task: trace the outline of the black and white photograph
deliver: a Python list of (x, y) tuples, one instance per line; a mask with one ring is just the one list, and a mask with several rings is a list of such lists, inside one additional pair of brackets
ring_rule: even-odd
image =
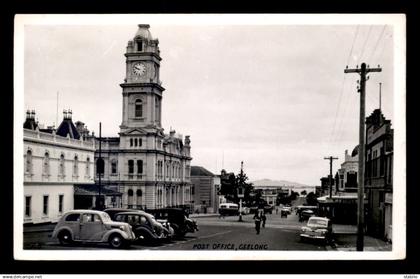
[(405, 46), (405, 16), (400, 14), (353, 15), (257, 14), (228, 14), (32, 15), (28, 14), (15, 17), (14, 58), (14, 257), (23, 260), (78, 260), (83, 254), (83, 260), (273, 260), (404, 259), (406, 255), (406, 229)]

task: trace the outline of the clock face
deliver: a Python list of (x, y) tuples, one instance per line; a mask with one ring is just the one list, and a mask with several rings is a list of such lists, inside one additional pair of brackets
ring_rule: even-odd
[(135, 63), (133, 66), (133, 70), (134, 74), (141, 76), (143, 76), (146, 72), (146, 66), (142, 63)]

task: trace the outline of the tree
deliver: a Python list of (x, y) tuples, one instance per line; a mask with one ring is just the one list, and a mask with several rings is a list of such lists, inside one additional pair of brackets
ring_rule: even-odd
[(303, 196), (304, 196), (308, 193), (306, 192), (308, 191), (305, 190), (301, 191), (300, 195), (301, 194)]
[(224, 170), (222, 170), (221, 175), (221, 185), (220, 189), (219, 194), (225, 196), (226, 200), (234, 203), (239, 203), (238, 193), (238, 189), (241, 185), (244, 189), (244, 198), (242, 199), (245, 204), (250, 204), (259, 195), (254, 193), (253, 192), (253, 188), (252, 183), (247, 182), (248, 178), (246, 174), (241, 169), (241, 172), (235, 176), (234, 172), (228, 173)]
[(318, 204), (317, 195), (313, 192), (311, 192), (307, 194), (306, 198), (306, 202), (309, 206), (310, 205), (316, 206)]

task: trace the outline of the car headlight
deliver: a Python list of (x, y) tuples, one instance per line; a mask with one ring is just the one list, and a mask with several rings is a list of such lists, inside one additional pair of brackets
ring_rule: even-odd
[(120, 227), (119, 225), (119, 229), (123, 231), (125, 231), (125, 226), (121, 225)]
[(316, 232), (322, 234), (323, 235), (327, 233), (327, 230), (323, 229), (317, 229)]
[(302, 230), (304, 232), (310, 231), (312, 230), (306, 227), (303, 227)]

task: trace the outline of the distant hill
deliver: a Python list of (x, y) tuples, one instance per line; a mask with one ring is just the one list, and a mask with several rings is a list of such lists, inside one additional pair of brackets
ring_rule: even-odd
[(290, 186), (298, 188), (307, 187), (312, 187), (310, 186), (296, 182), (294, 182), (283, 180), (274, 180), (266, 179), (262, 179), (260, 180), (251, 181), (251, 184), (252, 182), (254, 186)]

